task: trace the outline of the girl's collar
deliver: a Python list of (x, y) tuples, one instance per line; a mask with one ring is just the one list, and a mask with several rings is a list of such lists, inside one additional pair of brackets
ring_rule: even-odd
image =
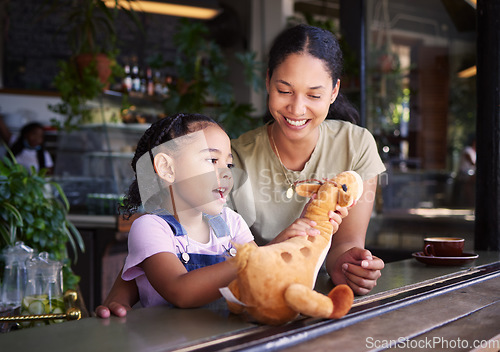
[[(221, 216), (221, 214), (213, 215), (203, 214), (203, 217), (208, 223), (217, 238), (223, 237), (230, 236), (229, 228), (225, 220)], [(165, 209), (158, 209), (150, 213), (150, 214), (159, 216), (165, 220), (169, 224), (172, 229), (174, 236), (182, 236), (187, 235), (187, 232), (177, 219), (170, 213)]]

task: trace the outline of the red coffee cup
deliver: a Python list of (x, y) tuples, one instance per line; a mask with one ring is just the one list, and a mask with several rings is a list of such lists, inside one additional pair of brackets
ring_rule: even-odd
[(424, 239), (424, 253), (426, 256), (447, 257), (458, 257), (462, 256), (464, 245), (465, 240), (463, 238), (447, 237), (430, 237)]

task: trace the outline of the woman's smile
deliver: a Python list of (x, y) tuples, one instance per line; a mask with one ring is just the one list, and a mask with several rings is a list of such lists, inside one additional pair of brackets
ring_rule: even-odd
[(301, 127), (305, 125), (311, 121), (312, 120), (307, 119), (303, 119), (297, 120), (299, 119), (292, 119), (284, 117), (285, 121), (290, 125), (296, 127)]

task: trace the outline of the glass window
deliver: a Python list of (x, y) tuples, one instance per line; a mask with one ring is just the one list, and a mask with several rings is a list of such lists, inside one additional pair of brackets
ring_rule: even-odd
[[(475, 133), (475, 74), (464, 75), (463, 70), (474, 67), (476, 54), (475, 7), (468, 1), (423, 1), (413, 2), (401, 0), (366, 0), (367, 56), (367, 126), (374, 134), (380, 147), (381, 154), (389, 167), (392, 177), (391, 191), (384, 194), (384, 208), (472, 208), (474, 203), (473, 177), (474, 173), (473, 137)], [(412, 184), (415, 189), (410, 191)]]

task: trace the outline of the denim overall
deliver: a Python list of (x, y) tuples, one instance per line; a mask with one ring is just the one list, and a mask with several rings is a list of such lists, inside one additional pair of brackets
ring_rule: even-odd
[[(228, 249), (226, 249), (226, 253), (218, 255), (213, 255), (193, 253), (188, 253), (187, 244), (184, 248), (184, 252), (181, 252), (179, 247), (177, 247), (180, 253), (177, 253), (178, 258), (184, 265), (188, 272), (200, 268), (225, 261), (228, 256)], [(207, 220), (209, 225), (214, 232), (217, 238), (228, 236), (230, 236), (229, 228), (227, 224), (220, 215), (211, 216), (209, 215), (203, 214), (204, 218)], [(187, 240), (187, 233), (180, 223), (177, 221), (173, 215), (167, 213), (164, 210), (155, 214), (167, 222), (175, 236), (186, 236)], [(189, 261), (184, 260), (183, 254), (187, 253), (189, 258)]]

